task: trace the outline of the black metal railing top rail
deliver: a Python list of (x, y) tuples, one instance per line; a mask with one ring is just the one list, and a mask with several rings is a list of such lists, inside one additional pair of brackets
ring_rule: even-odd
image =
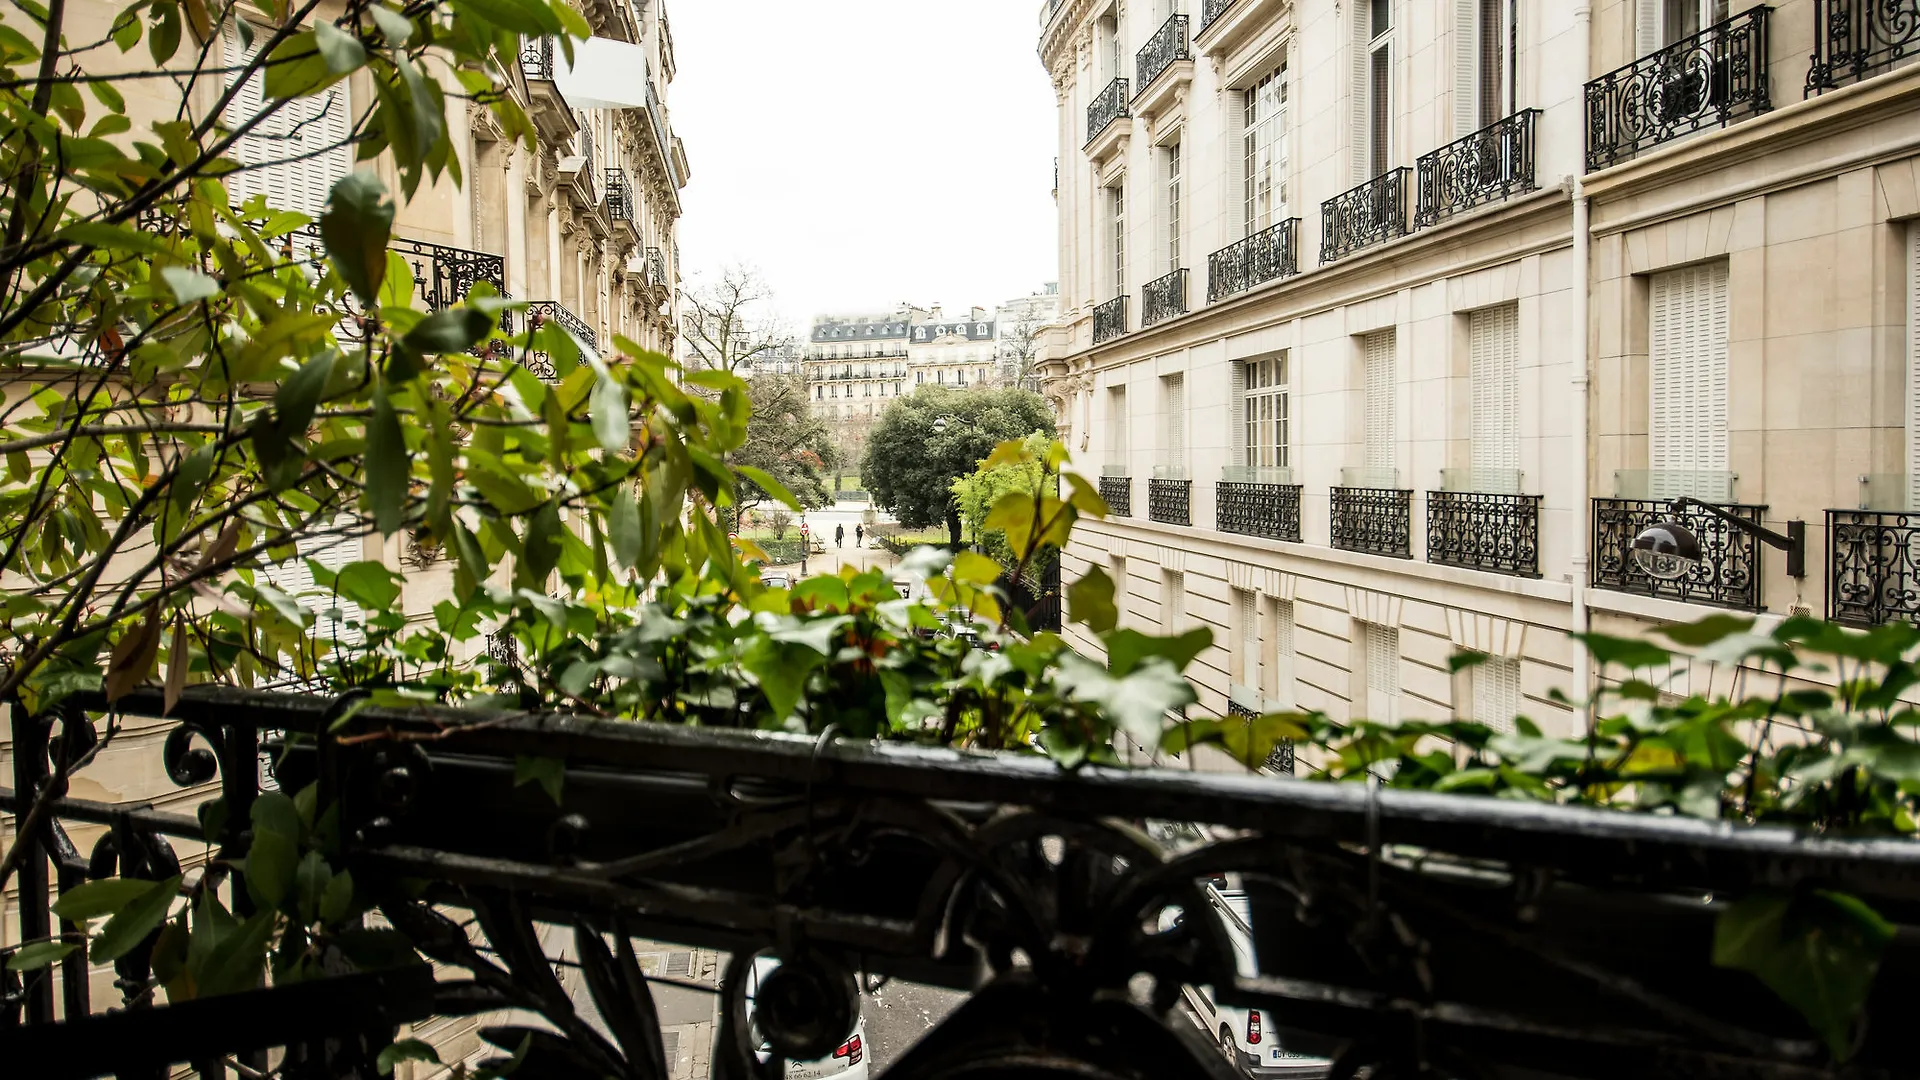
[(1112, 515), (1120, 517), (1132, 517), (1131, 502), (1131, 479), (1126, 476), (1103, 475), (1099, 478), (1098, 489), (1102, 498), (1107, 504)]
[(1539, 109), (1527, 109), (1502, 119), (1463, 138), (1422, 156), (1417, 162), (1417, 195), (1414, 219), (1416, 228), (1429, 226), (1468, 209), (1535, 190), (1536, 129)]
[(1125, 294), (1113, 298), (1096, 306), (1093, 313), (1093, 343), (1097, 345), (1123, 335), (1128, 332), (1127, 305), (1128, 298)]
[(1814, 48), (1804, 93), (1807, 97), (1887, 71), (1920, 55), (1920, 0), (1813, 0)]
[[(1590, 584), (1597, 588), (1751, 611), (1763, 610), (1761, 591), (1764, 545), (1751, 534), (1697, 508), (1682, 507), (1680, 515), (1673, 515), (1669, 499), (1595, 498), (1592, 507), (1592, 570)], [(1675, 518), (1698, 538), (1702, 555), (1700, 562), (1672, 581), (1649, 576), (1630, 555), (1631, 541), (1648, 527)], [(1765, 505), (1721, 504), (1722, 510), (1759, 525)]]
[(1768, 7), (1758, 6), (1685, 38), (1586, 84), (1586, 169), (1592, 173), (1630, 159), (1639, 152), (1697, 130), (1726, 124), (1771, 110), (1768, 64)]
[(1301, 485), (1289, 484), (1223, 481), (1216, 483), (1216, 527), (1218, 531), (1293, 542), (1301, 541)]
[(1153, 522), (1186, 526), (1191, 524), (1191, 480), (1154, 477), (1148, 480), (1149, 520)]
[(1116, 78), (1089, 103), (1087, 110), (1087, 142), (1090, 146), (1110, 124), (1129, 116), (1129, 82), (1123, 77)]
[(1920, 623), (1920, 513), (1831, 510), (1827, 511), (1827, 560), (1826, 617), (1831, 621), (1864, 628), (1895, 622)]
[(1143, 329), (1187, 313), (1188, 309), (1187, 297), (1188, 271), (1183, 267), (1148, 283), (1142, 289), (1142, 313), (1141, 324)]
[(1208, 302), (1213, 303), (1249, 290), (1266, 282), (1290, 277), (1298, 273), (1298, 218), (1289, 218), (1212, 253), (1208, 262)]
[(1234, 5), (1238, 0), (1203, 0), (1202, 9), (1198, 26), (1195, 33), (1202, 34), (1222, 15)]
[(1136, 55), (1138, 93), (1144, 94), (1156, 79), (1177, 62), (1190, 59), (1188, 47), (1188, 15), (1174, 14), (1152, 35)]
[(1330, 545), (1337, 549), (1403, 558), (1411, 558), (1411, 514), (1412, 490), (1337, 486), (1330, 489)]
[(1426, 561), (1434, 564), (1488, 571), (1524, 577), (1539, 577), (1539, 509), (1542, 496), (1437, 490), (1427, 492)]
[(633, 189), (623, 168), (610, 167), (605, 170), (604, 192), (609, 218), (614, 221), (633, 222), (635, 210)]
[(1406, 235), (1408, 231), (1408, 212), (1407, 193), (1410, 170), (1400, 166), (1323, 202), (1321, 264), (1329, 263), (1370, 246)]
[[(17, 833), (33, 846), (20, 868), (19, 925), (53, 933), (50, 900), (96, 875), (167, 881), (179, 865), (168, 838), (215, 843), (227, 877), (212, 890), (245, 902), (246, 859), (258, 843), (248, 810), (262, 797), (261, 752), (285, 792), (313, 789), (314, 807), (339, 823), (337, 853), (357, 885), (394, 879), (428, 883), (425, 896), (384, 894), (376, 912), (399, 937), (386, 966), (247, 987), (214, 998), (170, 1002), (153, 988), (154, 939), (135, 946), (118, 966), (122, 1002), (139, 1006), (91, 1016), (94, 1006), (85, 954), (61, 959), (67, 1015), (56, 1022), (55, 979), (7, 972), (9, 1013), (26, 1022), (0, 1032), (9, 1061), (40, 1061), (38, 1077), (161, 1073), (233, 1057), (265, 1072), (265, 1049), (288, 1045), (304, 1076), (371, 1075), (363, 1068), (399, 1027), (432, 1016), (525, 1009), (549, 1025), (531, 1039), (519, 1027), (484, 1034), (508, 1053), (529, 1042), (527, 1073), (651, 1080), (662, 1075), (652, 982), (632, 956), (634, 937), (736, 954), (720, 989), (716, 1075), (758, 1076), (744, 1018), (754, 955), (778, 955), (788, 990), (832, 1007), (799, 1023), (762, 1004), (756, 1029), (809, 1060), (831, 1052), (858, 1017), (855, 970), (971, 991), (991, 980), (917, 1049), (919, 1066), (1041, 1059), (1075, 1076), (1115, 1072), (1099, 1064), (1120, 1053), (1152, 1067), (1126, 1075), (1205, 1076), (1211, 1045), (1188, 1048), (1164, 1024), (1187, 1024), (1184, 1015), (1096, 1004), (1124, 994), (1144, 971), (1169, 985), (1211, 985), (1216, 1000), (1259, 1010), (1290, 1052), (1365, 1058), (1377, 1074), (1406, 1052), (1465, 1058), (1495, 1075), (1550, 1072), (1580, 1080), (1818, 1074), (1819, 1041), (1759, 983), (1709, 965), (1719, 904), (1819, 886), (1858, 897), (1899, 929), (1887, 947), (1874, 999), (1909, 1002), (1916, 996), (1913, 887), (1920, 847), (1908, 840), (1806, 835), (1682, 817), (1384, 789), (1374, 785), (1293, 783), (1263, 775), (1064, 768), (1038, 755), (959, 753), (863, 740), (424, 706), (347, 710), (348, 699), (192, 687), (172, 709), (160, 690), (140, 689), (114, 703), (118, 715), (176, 724), (160, 753), (170, 780), (184, 787), (217, 781), (227, 810), (204, 826), (194, 816), (54, 797), (45, 828), (19, 829), (55, 755), (68, 759), (94, 732), (95, 693), (70, 700), (62, 717), (12, 715), (16, 789), (0, 790)], [(1245, 890), (1252, 949), (1240, 949), (1210, 920), (1166, 916), (1207, 910), (1206, 880), (1236, 874)], [(1865, 1023), (1855, 1061), (1882, 1076), (1912, 1053), (1905, 1025)], [(1382, 1022), (1381, 1006), (1412, 979), (1426, 979), (1421, 1024)], [(558, 970), (538, 925), (573, 928), (572, 953)], [(111, 826), (84, 857), (65, 832), (68, 822)], [(515, 784), (528, 760), (559, 771), (554, 785)], [(1074, 1037), (1074, 1019), (1108, 1016), (1092, 1038)], [(443, 964), (440, 982), (409, 944)]]

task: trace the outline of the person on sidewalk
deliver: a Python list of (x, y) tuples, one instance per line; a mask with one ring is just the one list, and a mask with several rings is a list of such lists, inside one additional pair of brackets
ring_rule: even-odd
[(860, 548), (863, 544), (864, 540), (864, 530), (862, 525), (857, 524), (855, 529), (856, 543), (856, 548)]
[(840, 548), (844, 547), (844, 534), (845, 530), (843, 525), (837, 525), (835, 530), (836, 548)]

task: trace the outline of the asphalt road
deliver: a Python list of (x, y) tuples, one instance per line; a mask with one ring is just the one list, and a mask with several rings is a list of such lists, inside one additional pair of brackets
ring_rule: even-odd
[(872, 1049), (872, 1076), (896, 1063), (907, 1051), (963, 1001), (966, 995), (946, 989), (896, 981), (889, 983), (867, 998), (863, 1009), (867, 1030), (867, 1040)]

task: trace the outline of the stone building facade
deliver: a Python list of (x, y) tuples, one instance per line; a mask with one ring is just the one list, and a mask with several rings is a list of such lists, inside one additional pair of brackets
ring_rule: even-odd
[[(1081, 530), (1065, 564), (1069, 578), (1099, 564), (1122, 584), (1126, 619), (1148, 627), (1213, 626), (1217, 644), (1196, 664), (1204, 705), (1218, 712), (1292, 705), (1388, 719), (1464, 715), (1505, 727), (1522, 714), (1555, 731), (1579, 722), (1549, 695), (1601, 676), (1569, 630), (1630, 634), (1723, 609), (1824, 614), (1860, 625), (1915, 617), (1916, 357), (1920, 136), (1913, 22), (1872, 18), (1864, 0), (1793, 0), (1736, 12), (1719, 0), (1058, 0), (1043, 7), (1040, 52), (1059, 96), (1061, 313), (1042, 364), (1064, 436), (1118, 512)], [(1754, 534), (1683, 506), (1706, 558), (1677, 582), (1650, 578), (1626, 555), (1630, 540), (1686, 495), (1778, 532), (1805, 522), (1805, 576)], [(1670, 691), (1728, 690), (1737, 674), (1689, 662), (1666, 674)], [(1464, 648), (1491, 654), (1491, 663), (1451, 675), (1447, 657)]]

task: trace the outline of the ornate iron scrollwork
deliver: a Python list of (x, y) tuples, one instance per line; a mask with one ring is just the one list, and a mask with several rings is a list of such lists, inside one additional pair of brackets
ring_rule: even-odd
[(1339, 549), (1410, 559), (1411, 490), (1384, 488), (1336, 487), (1330, 488), (1330, 530), (1332, 546)]
[(1149, 521), (1179, 525), (1190, 525), (1191, 481), (1178, 479), (1149, 478), (1148, 484), (1149, 506)]
[(1180, 268), (1143, 286), (1142, 329), (1184, 314), (1187, 312), (1187, 269)]
[(1168, 19), (1136, 54), (1138, 85), (1142, 94), (1163, 73), (1177, 62), (1189, 59), (1187, 30), (1189, 18), (1183, 14), (1175, 14)]
[(1920, 0), (1814, 0), (1814, 49), (1804, 93), (1807, 97), (1887, 71), (1920, 53)]
[(1539, 510), (1541, 496), (1457, 491), (1429, 491), (1427, 495), (1427, 526), (1426, 559), (1431, 563), (1530, 577), (1539, 577)]
[(1920, 515), (1892, 512), (1831, 510), (1827, 512), (1828, 560), (1827, 619), (1849, 625), (1868, 628), (1893, 622), (1920, 622)]
[[(1685, 507), (1675, 516), (1665, 500), (1593, 499), (1593, 562), (1591, 584), (1595, 587), (1702, 604), (1756, 611), (1763, 610), (1760, 595), (1763, 545), (1752, 535), (1695, 508)], [(1648, 527), (1674, 516), (1699, 539), (1702, 561), (1675, 580), (1660, 580), (1647, 575), (1629, 554), (1631, 541)], [(1766, 507), (1755, 505), (1729, 504), (1720, 508), (1758, 525)]]
[(1323, 214), (1321, 264), (1329, 263), (1370, 246), (1406, 235), (1408, 231), (1407, 187), (1410, 170), (1399, 166), (1322, 203)]
[(1100, 344), (1123, 335), (1127, 332), (1127, 295), (1120, 295), (1096, 306), (1094, 310), (1093, 337), (1094, 344)]
[(1215, 21), (1235, 4), (1238, 0), (1203, 0), (1203, 3), (1196, 35), (1203, 34)]
[(1104, 476), (1099, 477), (1098, 488), (1102, 499), (1106, 501), (1111, 515), (1119, 517), (1131, 517), (1131, 479), (1125, 476)]
[(1528, 109), (1504, 118), (1487, 127), (1425, 155), (1417, 161), (1417, 199), (1414, 221), (1416, 228), (1427, 227), (1468, 209), (1535, 190), (1535, 131), (1539, 109)]
[(1768, 6), (1756, 6), (1587, 83), (1585, 93), (1587, 125), (1586, 168), (1591, 173), (1630, 159), (1641, 151), (1701, 129), (1726, 124), (1771, 110), (1768, 69)]
[(1300, 502), (1302, 489), (1300, 485), (1259, 483), (1219, 482), (1216, 486), (1216, 527), (1219, 531), (1296, 542), (1301, 541)]
[(1121, 77), (1115, 79), (1090, 102), (1087, 109), (1087, 141), (1089, 145), (1102, 134), (1109, 125), (1130, 115), (1128, 108), (1130, 100), (1128, 79)]
[(1297, 239), (1299, 218), (1289, 218), (1271, 227), (1246, 237), (1210, 255), (1208, 271), (1208, 302), (1212, 303), (1246, 291), (1262, 283), (1292, 276), (1298, 273)]

